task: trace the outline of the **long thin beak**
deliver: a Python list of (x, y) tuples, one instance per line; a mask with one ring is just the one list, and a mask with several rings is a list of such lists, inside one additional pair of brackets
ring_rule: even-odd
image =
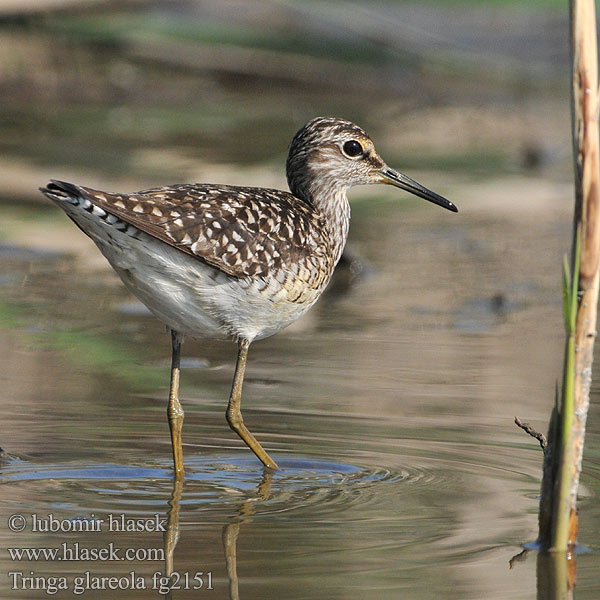
[(440, 206), (454, 212), (458, 212), (457, 206), (442, 196), (426, 188), (417, 182), (407, 176), (388, 167), (384, 166), (379, 172), (383, 178), (382, 183), (393, 185)]

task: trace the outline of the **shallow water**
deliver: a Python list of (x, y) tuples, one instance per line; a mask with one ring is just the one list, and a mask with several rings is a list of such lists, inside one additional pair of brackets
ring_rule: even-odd
[[(514, 414), (545, 430), (561, 365), (560, 261), (569, 237), (569, 211), (552, 205), (544, 216), (523, 214), (499, 217), (463, 200), (459, 216), (416, 203), (394, 203), (387, 196), (359, 198), (354, 204), (350, 248), (364, 268), (340, 268), (329, 291), (305, 319), (279, 335), (251, 346), (243, 402), (245, 421), (282, 468), (270, 475), (227, 427), (224, 412), (235, 360), (233, 344), (186, 340), (182, 376), (186, 480), (182, 490), (173, 488), (166, 406), (170, 341), (162, 326), (137, 306), (110, 270), (81, 258), (97, 252), (56, 210), (40, 208), (37, 228), (79, 240), (78, 260), (56, 243), (45, 252), (23, 243), (1, 247), (0, 371), (3, 379), (3, 418), (0, 428), (2, 494), (0, 544), (9, 548), (69, 547), (139, 549), (135, 559), (118, 561), (14, 560), (3, 551), (1, 571), (67, 578), (55, 597), (72, 597), (77, 586), (94, 587), (93, 576), (122, 576), (121, 587), (142, 586), (147, 591), (86, 589), (86, 598), (165, 596), (154, 573), (164, 572), (163, 556), (178, 535), (172, 566), (182, 577), (170, 597), (255, 598), (536, 598), (536, 556), (509, 567), (509, 560), (535, 539), (542, 452), (513, 424)], [(592, 551), (577, 557), (577, 598), (597, 598), (600, 590), (597, 552), (600, 548), (600, 430), (596, 387), (589, 422), (582, 486), (580, 543)], [(169, 531), (165, 543), (161, 531), (109, 531), (109, 519), (155, 519)], [(98, 531), (31, 531), (33, 515), (49, 524), (49, 514), (65, 528), (103, 518)], [(14, 575), (2, 580), (3, 598), (44, 598), (48, 592), (9, 588), (31, 586)], [(4, 223), (31, 222), (30, 217), (7, 205), (0, 210)], [(26, 517), (24, 532), (9, 532), (7, 519), (14, 514)]]
[[(0, 599), (56, 598), (166, 597), (159, 578), (167, 563), (182, 576), (169, 597), (288, 599), (536, 599), (536, 555), (508, 564), (537, 533), (537, 509), (542, 457), (538, 446), (513, 425), (514, 414), (545, 430), (562, 364), (561, 260), (570, 243), (571, 174), (569, 130), (567, 14), (543, 14), (536, 3), (494, 3), (495, 9), (412, 3), (354, 3), (357, 10), (340, 12), (336, 3), (139, 3), (107, 3), (108, 8), (2, 22), (0, 139), (0, 380), (3, 407), (0, 431)], [(391, 190), (354, 190), (349, 265), (339, 268), (328, 292), (301, 322), (250, 349), (243, 405), (245, 421), (282, 468), (270, 475), (229, 429), (224, 415), (236, 354), (234, 345), (187, 340), (183, 347), (182, 400), (186, 413), (183, 433), (186, 476), (183, 488), (173, 487), (166, 407), (170, 345), (164, 330), (125, 290), (89, 240), (35, 191), (50, 176), (123, 191), (178, 181), (209, 181), (282, 187), (285, 148), (295, 127), (318, 114), (345, 115), (368, 129), (386, 161), (459, 204), (458, 216)], [(578, 555), (576, 599), (600, 598), (600, 385), (594, 384), (582, 478), (579, 542), (590, 551)], [(19, 558), (15, 550), (60, 548), (67, 552), (114, 549), (138, 552), (126, 560), (58, 560), (59, 556)], [(110, 520), (122, 518), (143, 531), (111, 531)], [(45, 590), (8, 572), (47, 577)], [(116, 591), (92, 578), (123, 577)], [(64, 577), (67, 589), (52, 593), (50, 577)], [(267, 60), (256, 59), (255, 48), (267, 51)]]

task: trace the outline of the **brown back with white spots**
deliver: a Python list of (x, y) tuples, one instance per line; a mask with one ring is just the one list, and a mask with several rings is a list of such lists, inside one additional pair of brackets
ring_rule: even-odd
[[(79, 193), (93, 203), (142, 231), (235, 277), (275, 275), (279, 270), (299, 272), (307, 269), (311, 272), (318, 263), (323, 268), (329, 261), (330, 242), (328, 232), (323, 226), (320, 215), (308, 204), (286, 192), (268, 189), (200, 184), (184, 184), (174, 186), (154, 188), (131, 194), (107, 193), (76, 185)], [(330, 276), (333, 265), (323, 270)]]

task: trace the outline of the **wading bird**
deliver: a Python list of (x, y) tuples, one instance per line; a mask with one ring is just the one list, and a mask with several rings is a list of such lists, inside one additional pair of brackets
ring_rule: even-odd
[(244, 424), (241, 412), (241, 394), (249, 344), (279, 332), (308, 311), (325, 289), (345, 246), (349, 227), (350, 209), (346, 194), (349, 187), (364, 184), (390, 184), (457, 213), (456, 205), (386, 165), (363, 129), (343, 119), (318, 117), (308, 123), (297, 132), (290, 145), (287, 161), (287, 176), (290, 192), (272, 189), (206, 184), (185, 184), (154, 188), (130, 194), (104, 192), (53, 179), (41, 192), (60, 206), (81, 230), (93, 240), (124, 283), (172, 332), (172, 362), (168, 413), (176, 478), (184, 475), (181, 433), (184, 414), (178, 397), (180, 352), (184, 335), (200, 338), (236, 340), (238, 355), (226, 416), (229, 424), (267, 468), (277, 469), (277, 465)]

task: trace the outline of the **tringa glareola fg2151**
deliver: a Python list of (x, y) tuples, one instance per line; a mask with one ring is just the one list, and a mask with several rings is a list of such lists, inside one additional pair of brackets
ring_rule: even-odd
[(196, 338), (231, 339), (238, 343), (238, 356), (226, 416), (229, 424), (267, 468), (277, 469), (277, 465), (244, 424), (241, 412), (241, 394), (249, 343), (276, 334), (308, 311), (325, 289), (346, 243), (351, 212), (345, 192), (354, 185), (388, 183), (450, 210), (458, 211), (453, 203), (386, 165), (363, 129), (350, 122), (335, 118), (315, 118), (300, 129), (292, 140), (287, 161), (287, 176), (290, 192), (270, 189), (208, 184), (180, 184), (130, 193), (103, 192), (54, 179), (41, 192), (56, 203), (97, 246), (128, 288), (172, 331), (172, 362), (168, 413), (176, 478), (184, 475), (181, 433), (184, 414), (178, 396), (181, 345), (185, 334)]

